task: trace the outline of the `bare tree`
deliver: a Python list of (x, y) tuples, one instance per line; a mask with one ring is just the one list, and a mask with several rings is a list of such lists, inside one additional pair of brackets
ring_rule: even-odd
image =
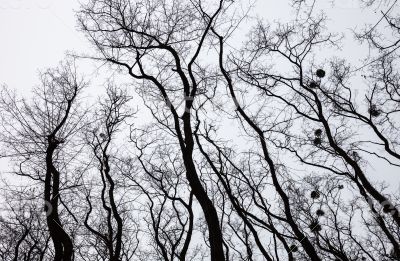
[[(269, 260), (387, 261), (400, 259), (400, 196), (376, 168), (377, 164), (396, 174), (400, 166), (399, 139), (399, 108), (398, 34), (397, 1), (359, 1), (363, 8), (380, 8), (379, 21), (354, 35), (369, 51), (361, 67), (349, 63), (346, 59), (329, 55), (340, 47), (342, 36), (331, 33), (326, 24), (326, 15), (318, 15), (318, 3), (313, 0), (291, 1), (295, 16), (287, 23), (272, 23), (247, 15), (253, 4), (227, 0), (144, 0), (87, 0), (78, 13), (79, 26), (99, 55), (91, 58), (107, 65), (115, 78), (104, 84), (105, 94), (94, 102), (86, 96), (85, 101), (93, 105), (86, 109), (80, 100), (87, 84), (76, 72), (75, 60), (68, 60), (55, 69), (50, 69), (41, 74), (41, 85), (35, 88), (32, 99), (21, 98), (4, 86), (1, 93), (1, 157), (12, 160), (13, 168), (0, 187), (5, 203), (0, 220), (0, 257), (5, 260), (97, 260), (102, 261), (165, 260)], [(116, 73), (126, 74), (132, 90), (123, 89)], [(241, 26), (243, 21), (249, 22), (243, 28), (250, 29), (244, 37)], [(243, 44), (237, 43), (236, 33), (242, 35)]]
[[(203, 80), (197, 76), (202, 74), (202, 69), (198, 64), (200, 59), (199, 55), (206, 46), (207, 39), (211, 33), (210, 28), (218, 21), (218, 17), (230, 2), (221, 0), (216, 3), (197, 1), (186, 3), (178, 1), (167, 2), (161, 1), (147, 1), (143, 4), (136, 3), (129, 1), (90, 1), (82, 10), (80, 14), (80, 21), (82, 28), (102, 55), (102, 59), (126, 69), (131, 77), (151, 85), (150, 90), (145, 90), (146, 95), (161, 97), (168, 105), (168, 112), (162, 109), (158, 111), (161, 115), (153, 114), (158, 121), (163, 121), (165, 126), (176, 138), (179, 143), (183, 160), (186, 170), (186, 175), (194, 195), (201, 206), (208, 226), (209, 239), (212, 260), (224, 260), (223, 240), (217, 212), (199, 177), (193, 158), (194, 142), (192, 120), (192, 112), (194, 100), (199, 93), (199, 84)], [(184, 98), (184, 112), (179, 112), (176, 103)], [(180, 86), (176, 87), (176, 81)]]
[(1, 97), (3, 115), (2, 120), (3, 132), (2, 141), (6, 148), (5, 155), (20, 161), (16, 173), (42, 183), (42, 198), (47, 215), (46, 222), (54, 248), (54, 260), (73, 260), (73, 245), (72, 240), (65, 225), (61, 220), (59, 207), (61, 203), (66, 211), (71, 213), (62, 200), (62, 189), (66, 186), (73, 186), (77, 184), (69, 184), (68, 179), (63, 178), (61, 171), (66, 171), (71, 167), (64, 165), (67, 163), (66, 158), (74, 158), (74, 151), (64, 151), (65, 146), (70, 145), (70, 139), (80, 127), (82, 113), (77, 111), (75, 105), (78, 94), (86, 84), (76, 73), (76, 68), (73, 61), (67, 61), (58, 68), (45, 71), (41, 76), (41, 85), (34, 90), (34, 97), (31, 102), (24, 99), (20, 100), (10, 91), (4, 88)]
[[(332, 37), (321, 35), (322, 20), (314, 20), (310, 18), (305, 26), (280, 26), (275, 32), (263, 25), (259, 25), (254, 32), (254, 36), (246, 52), (251, 58), (232, 60), (238, 69), (238, 77), (247, 84), (259, 90), (261, 94), (278, 103), (282, 103), (287, 111), (280, 120), (281, 125), (290, 120), (292, 127), (299, 120), (303, 126), (315, 126), (313, 130), (305, 129), (304, 135), (294, 133), (289, 130), (284, 132), (275, 121), (271, 127), (270, 132), (282, 133), (281, 140), (270, 139), (276, 147), (291, 152), (304, 164), (322, 169), (339, 176), (345, 177), (356, 188), (373, 215), (376, 223), (380, 228), (387, 240), (393, 247), (395, 254), (399, 251), (398, 233), (390, 228), (392, 220), (398, 227), (399, 223), (398, 209), (392, 201), (397, 199), (388, 196), (371, 182), (367, 174), (368, 169), (362, 163), (360, 155), (362, 152), (380, 157), (391, 163), (387, 156), (381, 156), (375, 146), (361, 146), (366, 142), (356, 139), (356, 133), (351, 131), (350, 124), (354, 124), (355, 119), (367, 124), (383, 143), (382, 145), (389, 154), (395, 157), (395, 153), (389, 141), (377, 127), (375, 118), (379, 116), (378, 108), (371, 102), (373, 95), (366, 98), (368, 102), (368, 116), (359, 112), (348, 80), (350, 76), (350, 70), (342, 61), (331, 61), (332, 75), (329, 82), (324, 80), (325, 71), (315, 66), (311, 56), (316, 46), (334, 44)], [(259, 63), (258, 59), (262, 60), (264, 54), (284, 59), (288, 65), (292, 67), (292, 71), (281, 73), (276, 73), (273, 68), (264, 66)], [(383, 213), (390, 213), (391, 220), (387, 220), (375, 207), (372, 201), (376, 201), (383, 206)], [(261, 129), (258, 135), (263, 135)]]
[[(104, 259), (112, 261), (127, 260), (134, 254), (136, 248), (130, 249), (126, 247), (133, 247), (128, 242), (134, 241), (131, 237), (135, 235), (135, 231), (130, 230), (128, 235), (123, 231), (128, 228), (125, 223), (127, 222), (127, 216), (124, 209), (123, 200), (119, 198), (120, 182), (116, 180), (119, 178), (118, 162), (114, 157), (115, 152), (112, 149), (112, 143), (117, 137), (118, 132), (125, 120), (133, 115), (127, 105), (130, 99), (126, 92), (118, 89), (111, 84), (106, 89), (107, 96), (104, 100), (99, 102), (99, 110), (93, 114), (95, 122), (88, 125), (86, 136), (86, 142), (90, 147), (95, 159), (95, 164), (101, 180), (100, 201), (95, 206), (91, 199), (96, 190), (90, 188), (86, 193), (86, 199), (88, 206), (88, 210), (85, 216), (84, 223), (85, 227), (105, 246), (105, 250), (95, 244), (92, 246), (98, 250), (96, 255), (101, 256), (105, 253)], [(102, 207), (105, 214), (96, 213), (97, 220), (101, 217), (100, 221), (96, 223), (96, 228), (90, 224), (90, 219), (93, 215), (92, 210), (99, 205)]]

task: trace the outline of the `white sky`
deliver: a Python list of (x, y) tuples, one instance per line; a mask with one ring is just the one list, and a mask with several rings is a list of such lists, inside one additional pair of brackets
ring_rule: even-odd
[[(64, 56), (66, 51), (84, 52), (88, 50), (89, 45), (84, 36), (76, 30), (76, 21), (74, 12), (79, 6), (78, 1), (30, 0), (0, 0), (0, 83), (5, 83), (11, 87), (26, 90), (36, 83), (38, 70), (56, 65)], [(333, 9), (328, 0), (319, 2), (326, 2), (323, 6), (328, 6), (330, 21), (329, 27), (339, 32), (348, 32), (356, 24), (360, 24), (360, 20), (369, 20), (370, 13), (363, 13), (357, 9), (357, 1), (347, 0), (339, 0)], [(294, 15), (287, 1), (262, 0), (257, 3), (257, 13), (270, 21), (285, 20)], [(360, 50), (358, 44), (350, 42), (345, 45), (345, 49), (354, 55), (354, 51)]]
[[(62, 59), (67, 51), (73, 51), (79, 53), (89, 52), (90, 46), (84, 36), (77, 29), (74, 11), (79, 7), (78, 1), (32, 0), (0, 0), (0, 84), (6, 84), (10, 87), (25, 92), (38, 82), (38, 70), (54, 66)], [(359, 10), (358, 0), (337, 0), (336, 5), (332, 6), (330, 0), (318, 0), (317, 9), (323, 7), (328, 13), (328, 27), (331, 31), (345, 33), (349, 36), (344, 42), (343, 52), (339, 54), (356, 63), (367, 54), (367, 48), (360, 48), (359, 43), (355, 42), (351, 36), (351, 29), (358, 25), (377, 22), (376, 13), (372, 10)], [(288, 0), (259, 0), (255, 10), (260, 15), (272, 22), (279, 20), (284, 21), (290, 19), (295, 14), (289, 5)], [(95, 63), (88, 63), (84, 66), (86, 74), (96, 78), (93, 74), (96, 69)], [(400, 185), (398, 174), (391, 173), (389, 179)]]

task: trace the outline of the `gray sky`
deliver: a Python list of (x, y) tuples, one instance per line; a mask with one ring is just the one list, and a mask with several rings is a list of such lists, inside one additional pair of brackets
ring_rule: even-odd
[[(39, 69), (55, 65), (63, 58), (66, 51), (74, 51), (80, 53), (89, 50), (89, 45), (84, 36), (76, 30), (76, 21), (74, 12), (79, 6), (78, 1), (30, 0), (0, 0), (0, 33), (1, 37), (0, 46), (0, 83), (5, 83), (11, 87), (25, 90), (31, 87), (33, 83), (37, 82), (37, 73)], [(349, 33), (351, 28), (363, 21), (374, 21), (374, 15), (370, 11), (364, 12), (358, 9), (357, 1), (347, 0), (338, 0), (336, 5), (332, 7), (329, 1), (320, 1), (322, 7), (328, 7), (329, 14), (330, 20), (328, 25), (333, 31)], [(256, 14), (272, 21), (284, 21), (296, 15), (289, 6), (289, 1), (262, 0), (257, 2)], [(358, 44), (351, 40), (345, 45), (344, 51), (356, 57), (354, 51), (361, 52)], [(317, 9), (321, 7), (317, 5)]]
[(0, 33), (1, 37), (0, 46), (0, 55), (1, 59), (0, 66), (0, 82), (5, 83), (11, 87), (26, 90), (30, 88), (33, 83), (37, 83), (37, 74), (39, 69), (54, 66), (62, 59), (67, 50), (86, 50), (89, 46), (83, 35), (76, 30), (73, 8), (76, 9), (78, 6), (77, 2), (73, 1), (33, 0), (0, 0)]
[[(30, 0), (0, 0), (0, 33), (1, 37), (0, 46), (0, 83), (5, 83), (11, 87), (25, 90), (37, 81), (37, 70), (56, 65), (63, 58), (66, 51), (74, 51), (80, 53), (88, 50), (89, 45), (82, 34), (76, 30), (76, 21), (74, 12), (79, 6), (78, 1)], [(346, 0), (339, 0), (337, 5), (332, 8), (329, 4), (322, 4), (329, 7), (330, 28), (339, 32), (348, 32), (356, 24), (360, 24), (360, 20), (374, 20), (369, 18), (372, 14), (364, 14), (356, 8), (356, 1)], [(271, 21), (285, 21), (295, 14), (289, 7), (288, 1), (262, 0), (257, 3), (257, 14)], [(345, 50), (354, 55), (355, 50), (360, 50), (350, 41), (345, 46)]]
[[(90, 52), (90, 46), (83, 35), (77, 29), (74, 11), (79, 7), (78, 1), (30, 0), (0, 0), (0, 84), (6, 84), (10, 87), (24, 92), (29, 91), (32, 86), (38, 82), (38, 70), (54, 66), (62, 59), (67, 51), (73, 51), (79, 53)], [(327, 25), (330, 31), (342, 33), (346, 33), (348, 37), (343, 41), (343, 51), (336, 53), (328, 53), (328, 56), (336, 55), (345, 57), (355, 64), (361, 64), (360, 57), (364, 57), (368, 53), (368, 49), (359, 45), (351, 36), (351, 29), (356, 28), (360, 29), (364, 23), (375, 23), (380, 10), (360, 10), (358, 0), (337, 0), (334, 6), (328, 1), (320, 0), (315, 9), (325, 9), (329, 18)], [(289, 1), (259, 0), (253, 14), (264, 18), (271, 22), (278, 21), (286, 21), (292, 18), (295, 13), (289, 6)], [(399, 187), (399, 179), (397, 174), (387, 169), (382, 170), (379, 165), (375, 167), (377, 172), (382, 171), (387, 175), (384, 180), (391, 181)], [(93, 78), (97, 78), (93, 74), (96, 70), (95, 63), (88, 63), (84, 66), (84, 74), (89, 75)]]

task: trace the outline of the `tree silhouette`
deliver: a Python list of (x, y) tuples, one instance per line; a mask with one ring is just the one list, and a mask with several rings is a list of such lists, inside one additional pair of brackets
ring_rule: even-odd
[(318, 14), (319, 2), (306, 0), (290, 1), (295, 15), (287, 22), (270, 22), (251, 16), (252, 4), (235, 1), (87, 0), (77, 13), (80, 29), (91, 43), (95, 54), (91, 59), (106, 66), (112, 77), (101, 86), (90, 86), (78, 72), (78, 57), (68, 57), (56, 68), (40, 73), (41, 84), (33, 89), (31, 97), (21, 97), (5, 86), (1, 92), (1, 157), (10, 160), (11, 171), (4, 175), (0, 187), (5, 204), (0, 217), (0, 257), (4, 260), (102, 260), (118, 261), (139, 260), (264, 260), (273, 261), (286, 260), (379, 261), (400, 260), (400, 196), (392, 178), (387, 180), (385, 171), (397, 173), (400, 166), (399, 139), (400, 100), (398, 62), (398, 1), (359, 1), (360, 6), (367, 10), (382, 9), (376, 22), (354, 31), (354, 36), (369, 52), (359, 66), (335, 54), (346, 37), (331, 32), (327, 25), (327, 16)]

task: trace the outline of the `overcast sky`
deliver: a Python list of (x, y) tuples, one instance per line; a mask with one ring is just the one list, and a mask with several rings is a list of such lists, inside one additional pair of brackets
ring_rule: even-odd
[[(74, 51), (80, 53), (89, 50), (89, 45), (84, 36), (77, 29), (74, 11), (78, 9), (79, 5), (78, 1), (30, 0), (0, 0), (0, 83), (5, 83), (12, 88), (23, 89), (30, 88), (37, 80), (37, 73), (39, 69), (56, 65), (64, 56), (67, 51)], [(373, 22), (375, 17), (369, 12), (364, 12), (358, 9), (357, 1), (347, 0), (339, 0), (333, 8), (329, 1), (320, 1), (322, 6), (328, 7), (327, 11), (330, 19), (328, 25), (333, 31), (350, 33), (350, 29), (363, 20)], [(292, 18), (295, 14), (289, 5), (289, 1), (262, 0), (257, 2), (258, 7), (254, 9), (258, 15), (262, 16), (270, 21), (285, 20)], [(353, 55), (361, 50), (351, 39), (345, 46), (345, 51)]]
[[(29, 91), (32, 86), (38, 83), (37, 75), (39, 70), (54, 66), (64, 57), (66, 52), (70, 51), (78, 53), (90, 52), (90, 45), (83, 35), (77, 30), (76, 19), (74, 11), (80, 7), (78, 1), (30, 0), (0, 0), (0, 84), (6, 84), (10, 87), (24, 92)], [(344, 42), (342, 53), (329, 53), (328, 56), (337, 55), (344, 56), (352, 62), (361, 65), (360, 59), (367, 54), (367, 48), (361, 47), (352, 37), (351, 30), (365, 23), (374, 24), (377, 20), (376, 11), (379, 15), (379, 10), (360, 10), (357, 0), (337, 0), (335, 6), (331, 6), (331, 1), (324, 1), (320, 0), (315, 9), (324, 9), (329, 18), (328, 27), (332, 32), (344, 33), (348, 36)], [(253, 14), (261, 16), (270, 21), (286, 21), (292, 18), (295, 13), (287, 0), (259, 0)], [(96, 79), (94, 73), (98, 65), (92, 62), (84, 64), (84, 74)], [(393, 181), (398, 188), (399, 180), (397, 174), (389, 170), (383, 172), (388, 175), (385, 179)], [(377, 171), (382, 170), (378, 165)]]

